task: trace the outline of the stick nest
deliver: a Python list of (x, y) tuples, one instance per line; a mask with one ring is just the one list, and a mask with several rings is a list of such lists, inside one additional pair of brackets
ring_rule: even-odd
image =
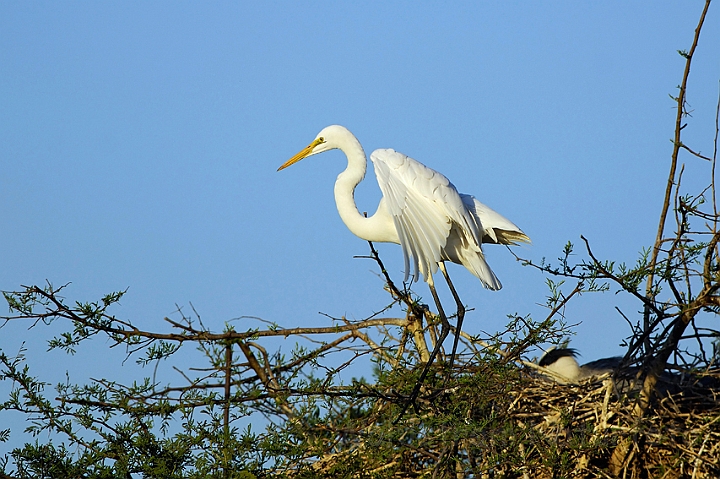
[[(323, 452), (290, 476), (298, 477), (492, 477), (547, 478), (553, 477), (720, 478), (720, 373), (685, 376), (678, 375), (660, 382), (651, 411), (639, 419), (633, 414), (639, 389), (632, 379), (613, 377), (609, 374), (572, 385), (561, 385), (538, 375), (535, 370), (506, 366), (504, 370), (485, 367), (465, 372), (443, 388), (428, 383), (419, 402), (419, 411), (391, 427), (394, 408), (381, 400), (355, 419), (355, 427), (324, 425), (324, 432), (335, 430), (338, 434)], [(626, 453), (618, 456), (617, 449), (623, 445)]]

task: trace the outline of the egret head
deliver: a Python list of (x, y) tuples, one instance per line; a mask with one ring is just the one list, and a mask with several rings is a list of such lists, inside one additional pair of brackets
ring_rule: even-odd
[(340, 147), (340, 141), (348, 135), (353, 136), (346, 128), (338, 125), (332, 125), (323, 129), (310, 144), (299, 152), (278, 168), (278, 171), (282, 170), (303, 159), (310, 156)]

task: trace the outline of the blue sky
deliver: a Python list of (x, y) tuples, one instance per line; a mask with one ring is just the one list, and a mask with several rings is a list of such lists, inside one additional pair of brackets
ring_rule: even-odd
[[(349, 233), (338, 217), (332, 197), (333, 181), (346, 164), (341, 152), (323, 153), (279, 173), (277, 167), (311, 141), (324, 126), (338, 122), (353, 131), (368, 151), (392, 147), (447, 175), (460, 191), (471, 194), (517, 223), (533, 240), (533, 245), (515, 250), (533, 261), (557, 258), (568, 240), (580, 247), (580, 234), (589, 239), (598, 257), (631, 262), (654, 240), (670, 157), (675, 114), (673, 100), (685, 63), (676, 50), (689, 48), (703, 2), (460, 2), (449, 5), (409, 2), (210, 2), (5, 2), (0, 5), (0, 290), (11, 290), (29, 284), (72, 282), (65, 294), (71, 300), (93, 300), (110, 291), (129, 289), (116, 314), (146, 328), (165, 328), (162, 318), (192, 301), (207, 326), (220, 331), (227, 320), (248, 314), (289, 326), (329, 324), (319, 312), (361, 320), (389, 301), (372, 263), (352, 256), (367, 254), (367, 244)], [(475, 310), (466, 317), (465, 329), (472, 333), (502, 329), (510, 312), (544, 317), (544, 276), (515, 262), (506, 249), (487, 246), (488, 261), (505, 286), (501, 292), (488, 292), (462, 267), (449, 268), (462, 299)], [(717, 6), (712, 5), (693, 64), (688, 99), (693, 112), (684, 140), (695, 149), (711, 153), (718, 91), (720, 33)], [(640, 306), (612, 293), (600, 298), (585, 295), (567, 309), (568, 321), (580, 323), (573, 343), (587, 360), (623, 352), (617, 344), (629, 331), (613, 305), (632, 315)], [(12, 353), (26, 340), (32, 362), (53, 362), (50, 371), (69, 369), (62, 354), (46, 355), (42, 331), (9, 326), (0, 331), (0, 347)], [(371, 173), (356, 193), (360, 209), (374, 212), (380, 193)], [(700, 190), (709, 166), (686, 156), (688, 189)], [(396, 279), (403, 277), (400, 246), (380, 245), (380, 253)], [(85, 364), (88, 374), (101, 375), (118, 363), (96, 359)], [(425, 284), (415, 289), (429, 299)]]

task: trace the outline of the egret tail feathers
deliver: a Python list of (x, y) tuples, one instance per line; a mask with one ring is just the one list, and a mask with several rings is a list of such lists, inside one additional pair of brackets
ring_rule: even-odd
[(485, 288), (495, 291), (499, 290), (503, 287), (500, 281), (487, 263), (482, 253), (466, 252), (469, 254), (464, 254), (460, 257), (462, 264), (480, 280)]

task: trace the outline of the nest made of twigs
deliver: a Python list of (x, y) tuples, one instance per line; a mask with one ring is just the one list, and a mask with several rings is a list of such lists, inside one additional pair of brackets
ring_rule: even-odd
[[(354, 434), (344, 428), (345, 442), (315, 456), (304, 473), (290, 475), (298, 477), (510, 477), (534, 478), (557, 477), (618, 477), (713, 478), (720, 476), (720, 377), (711, 375), (673, 376), (673, 382), (660, 382), (650, 411), (638, 418), (634, 412), (640, 387), (632, 378), (620, 378), (608, 374), (576, 384), (559, 384), (529, 369), (511, 368), (501, 371), (481, 368), (471, 371), (466, 370), (443, 389), (432, 383), (424, 387), (418, 410), (404, 418), (397, 426), (391, 426), (393, 410), (386, 401), (379, 400), (367, 416), (359, 418)], [(619, 447), (625, 447), (624, 454), (618, 455)]]

